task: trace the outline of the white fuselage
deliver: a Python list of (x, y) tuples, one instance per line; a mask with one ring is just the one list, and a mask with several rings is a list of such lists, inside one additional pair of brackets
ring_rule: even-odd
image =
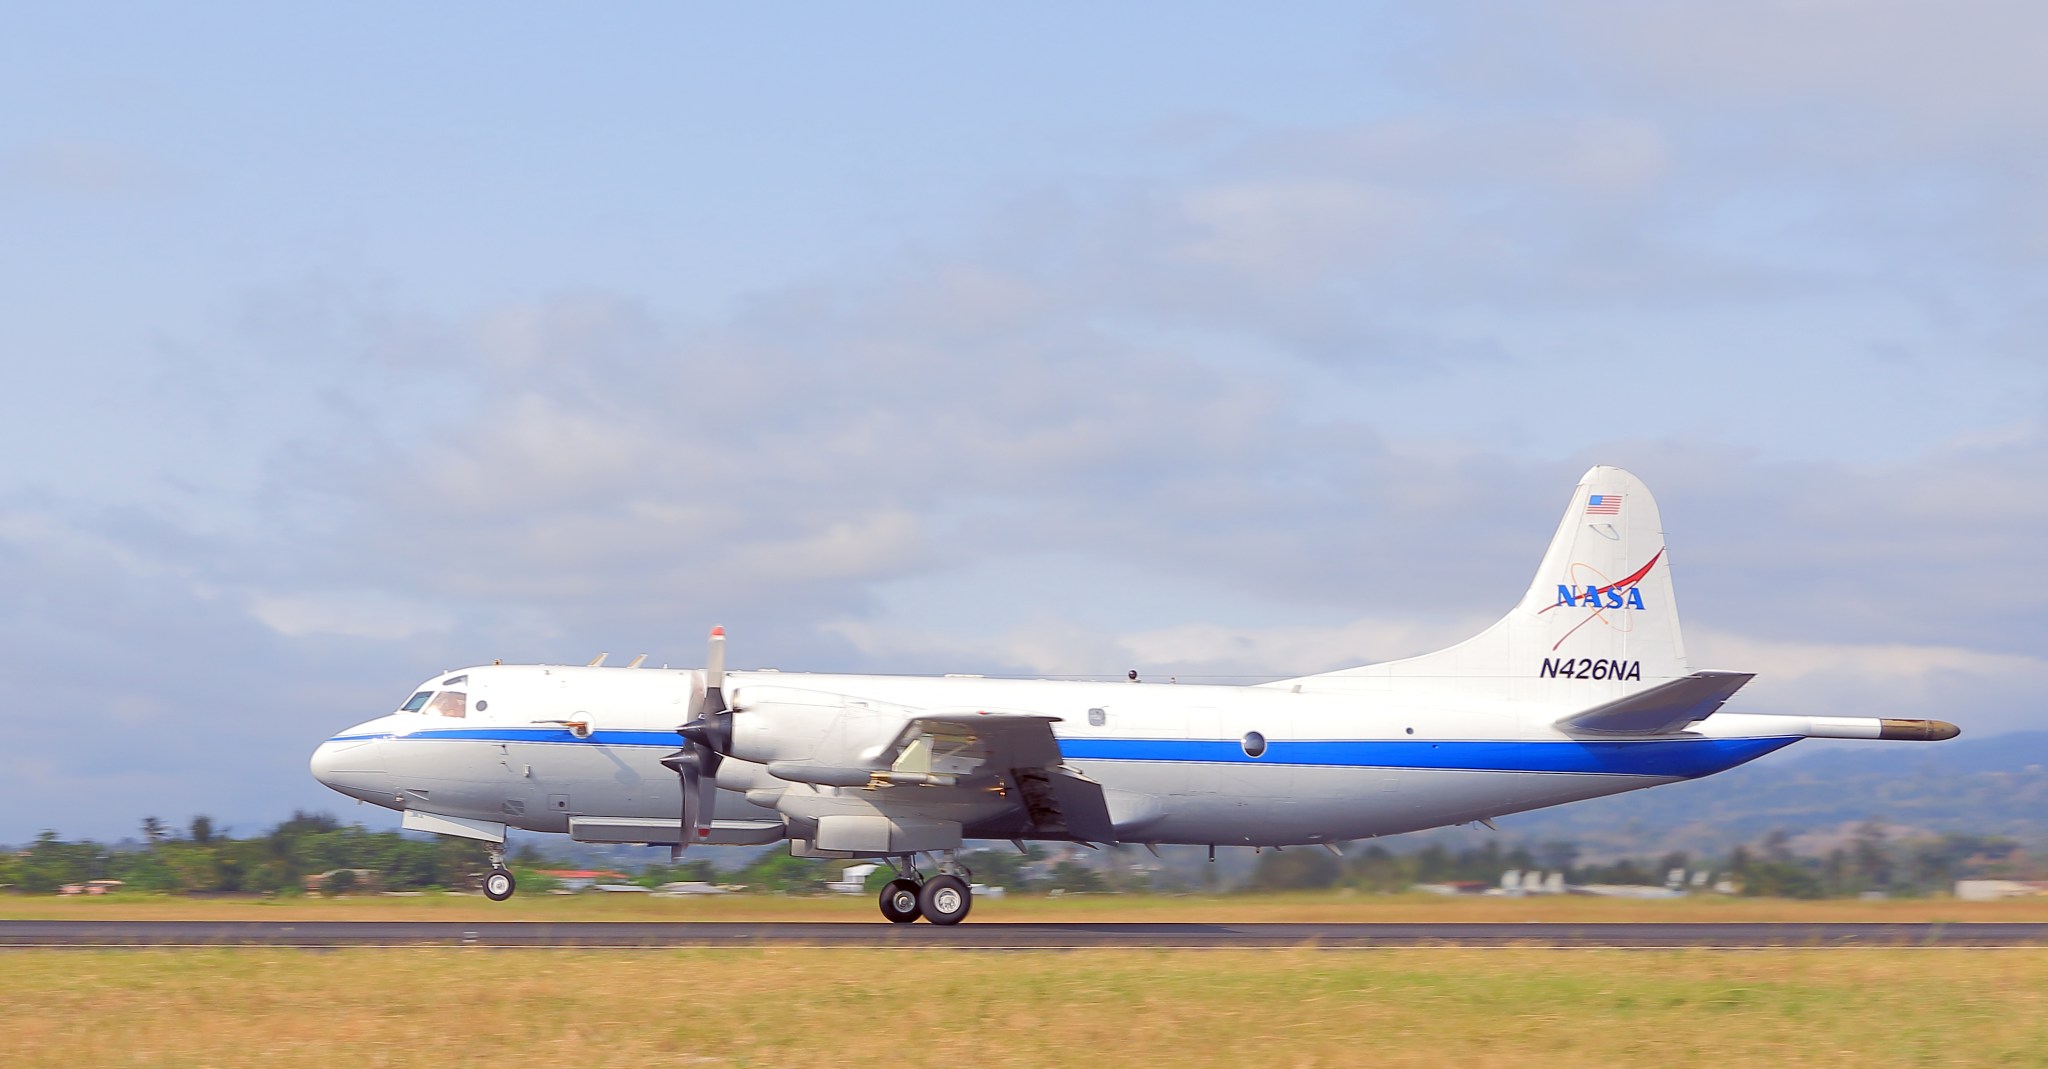
[[(1269, 845), (1334, 842), (1454, 824), (1712, 774), (1775, 750), (1813, 732), (1775, 718), (1720, 714), (1679, 735), (1629, 740), (1576, 739), (1555, 727), (1558, 706), (1423, 693), (1307, 692), (1285, 685), (1225, 686), (729, 672), (727, 693), (769, 688), (826, 693), (916, 709), (985, 709), (1059, 717), (1053, 729), (1066, 767), (1100, 785), (1116, 842)], [(679, 817), (679, 780), (659, 759), (675, 751), (701, 676), (697, 671), (521, 665), (471, 667), (423, 684), (420, 691), (458, 695), (357, 725), (322, 745), (312, 761), (316, 775), (337, 790), (389, 808), (541, 832), (570, 832), (572, 818), (649, 823), (645, 842), (677, 841), (651, 828)], [(914, 786), (821, 786), (775, 778), (760, 764), (728, 758), (718, 770), (717, 821), (779, 822), (777, 837), (802, 838), (821, 816), (872, 811), (884, 791), (892, 814), (915, 813), (928, 795), (935, 819), (957, 821), (969, 838), (1035, 837), (1016, 823), (1017, 806), (993, 794), (979, 802)]]

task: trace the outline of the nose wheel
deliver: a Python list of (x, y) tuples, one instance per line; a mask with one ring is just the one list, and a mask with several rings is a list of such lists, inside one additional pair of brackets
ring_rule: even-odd
[(512, 873), (503, 867), (494, 867), (486, 875), (483, 881), (483, 889), (487, 897), (494, 901), (505, 901), (512, 897), (516, 888), (516, 882)]

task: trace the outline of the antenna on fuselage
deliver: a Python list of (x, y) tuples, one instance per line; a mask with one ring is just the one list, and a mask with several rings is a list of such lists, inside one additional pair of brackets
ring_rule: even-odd
[(645, 652), (635, 656), (632, 660), (626, 667), (630, 669), (637, 669), (643, 665), (648, 656)]
[(588, 662), (587, 667), (601, 667), (608, 656), (608, 652), (601, 652)]

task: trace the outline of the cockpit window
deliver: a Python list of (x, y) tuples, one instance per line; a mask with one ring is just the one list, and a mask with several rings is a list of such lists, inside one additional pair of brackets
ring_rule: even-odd
[(442, 681), (441, 686), (446, 687), (452, 687), (461, 684), (466, 683), (467, 678), (466, 674), (451, 677)]
[(426, 713), (458, 718), (466, 716), (466, 693), (462, 691), (441, 691), (426, 708)]
[(414, 694), (400, 709), (404, 712), (419, 712), (433, 694), (433, 691), (421, 691)]

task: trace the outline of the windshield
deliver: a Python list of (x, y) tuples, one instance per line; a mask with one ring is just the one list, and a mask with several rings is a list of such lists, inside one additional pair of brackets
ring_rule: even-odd
[(402, 712), (418, 712), (433, 695), (433, 691), (421, 691), (416, 693), (404, 703), (400, 710)]
[(440, 715), (446, 717), (466, 717), (466, 692), (450, 690), (440, 692), (425, 709), (427, 713)]

